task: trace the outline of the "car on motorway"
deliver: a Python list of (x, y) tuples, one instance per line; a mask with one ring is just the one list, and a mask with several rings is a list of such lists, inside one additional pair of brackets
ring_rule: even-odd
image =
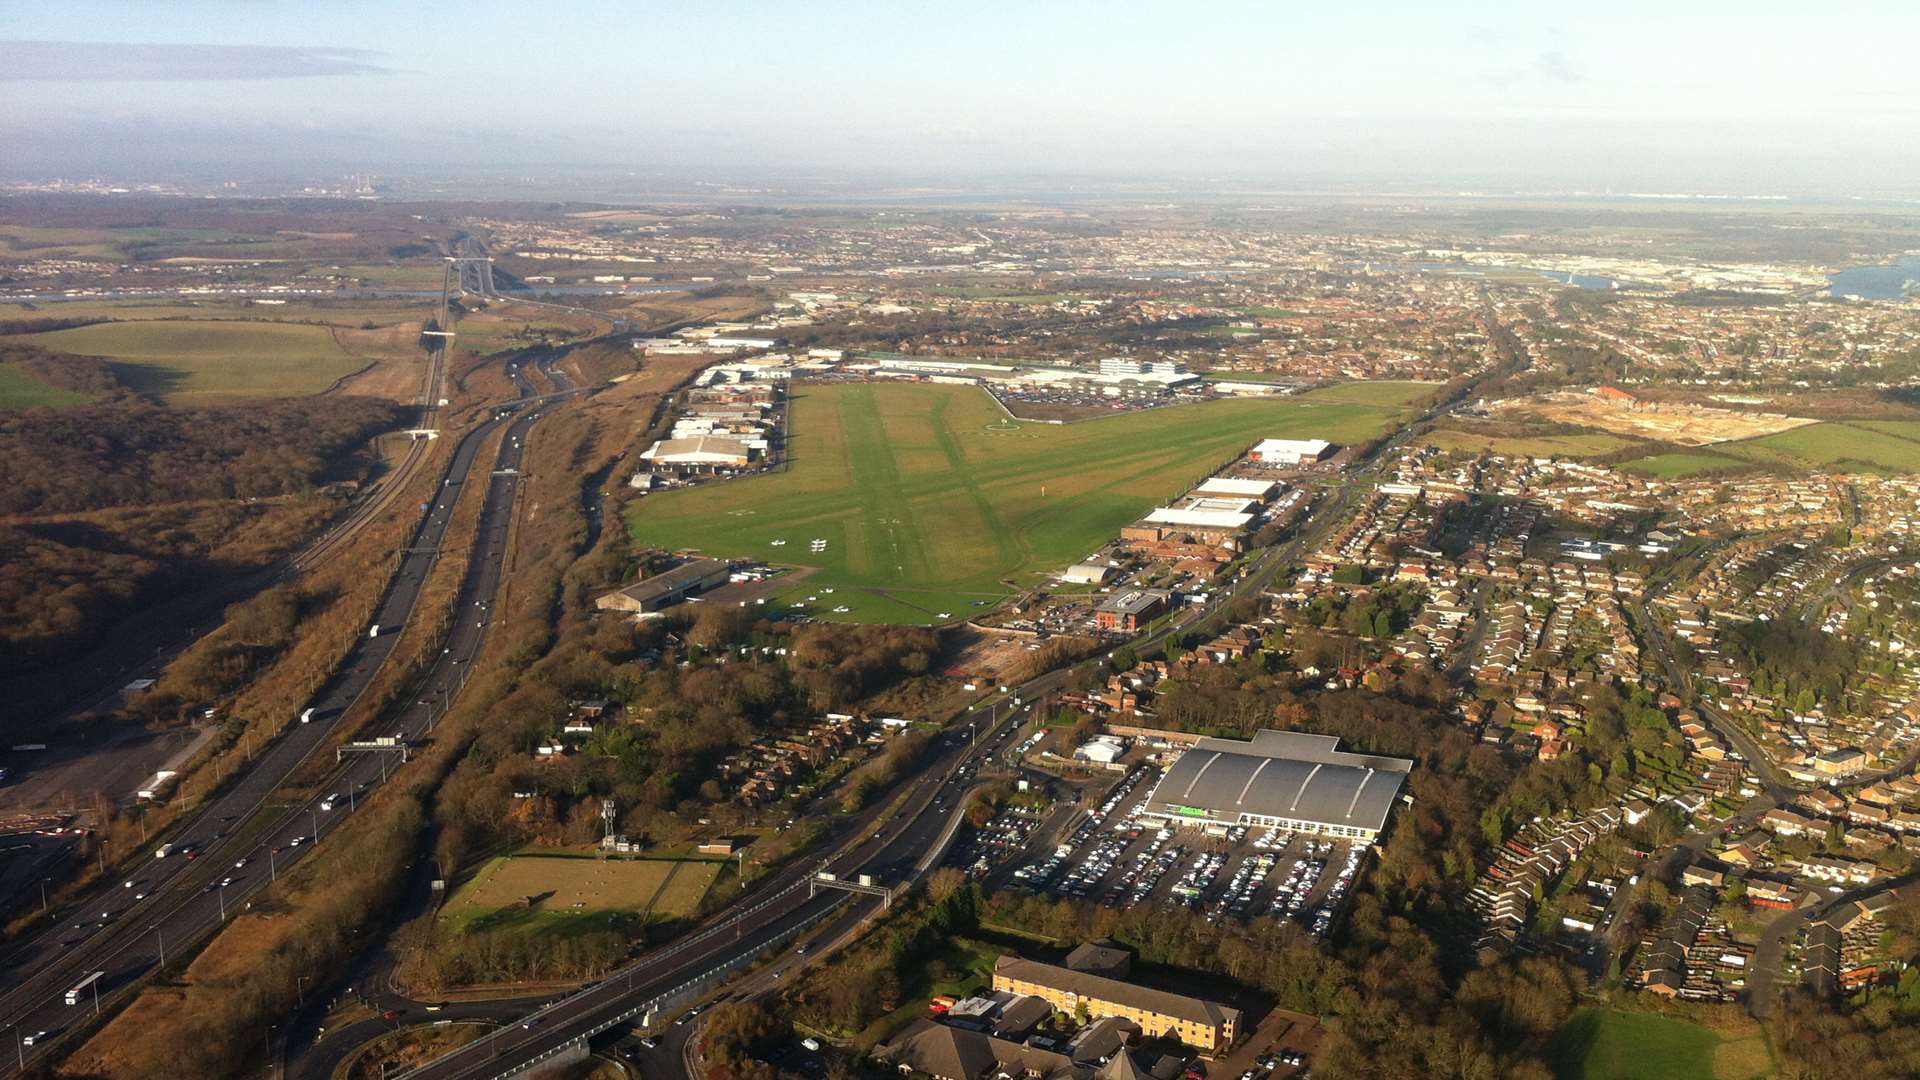
[(249, 861), (247, 857), (241, 857), (235, 861), (234, 866), (235, 869), (244, 868)]
[(47, 1039), (52, 1033), (47, 1030), (41, 1030), (24, 1036), (21, 1041), (24, 1046), (32, 1046)]

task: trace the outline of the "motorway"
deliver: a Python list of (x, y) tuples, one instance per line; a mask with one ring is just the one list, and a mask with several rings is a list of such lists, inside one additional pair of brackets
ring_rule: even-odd
[(570, 1043), (587, 1038), (627, 1020), (635, 1007), (687, 983), (790, 940), (798, 932), (834, 918), (824, 937), (837, 938), (880, 905), (878, 898), (827, 889), (809, 896), (810, 878), (823, 869), (845, 879), (865, 872), (887, 887), (910, 884), (935, 866), (964, 818), (957, 811), (973, 786), (976, 766), (1007, 746), (1018, 724), (998, 725), (1007, 718), (1029, 716), (1032, 704), (1014, 705), (1010, 696), (992, 706), (985, 731), (976, 742), (960, 729), (942, 735), (922, 776), (888, 802), (875, 806), (840, 826), (840, 835), (856, 838), (828, 860), (803, 859), (783, 867), (722, 916), (690, 936), (640, 957), (636, 962), (598, 982), (496, 1030), (490, 1036), (403, 1075), (420, 1080), (466, 1080), (510, 1074)]
[[(515, 371), (522, 401), (508, 404), (462, 438), (450, 461), (440, 492), (424, 514), (371, 621), (382, 632), (360, 636), (333, 677), (312, 700), (312, 722), (296, 723), (258, 755), (244, 776), (170, 838), (175, 854), (126, 869), (125, 886), (109, 881), (48, 928), (0, 959), (10, 986), (0, 998), (0, 1026), (27, 1033), (52, 1032), (24, 1056), (29, 1064), (53, 1051), (62, 1035), (93, 1011), (92, 999), (79, 1008), (64, 1005), (64, 991), (91, 970), (106, 972), (100, 984), (102, 1011), (159, 967), (166, 947), (178, 955), (246, 906), (278, 871), (295, 863), (395, 765), (393, 752), (353, 754), (330, 770), (313, 796), (291, 802), (277, 797), (283, 784), (319, 752), (395, 650), (444, 539), (459, 491), (473, 479), (483, 445), (499, 428), (507, 429), (491, 469), (481, 466), (487, 484), (478, 534), (440, 657), (430, 666), (418, 695), (379, 732), (414, 741), (424, 735), (463, 682), (466, 666), (479, 650), (501, 578), (525, 437), (540, 413), (524, 407), (535, 400), (533, 385)], [(0, 1075), (17, 1064), (9, 1058)]]
[[(145, 732), (129, 729), (103, 743), (82, 747), (63, 747), (55, 738), (53, 749), (35, 754), (30, 765), (4, 792), (9, 809), (52, 805), (62, 793), (104, 789), (111, 798), (130, 798), (135, 787), (160, 763), (153, 751), (142, 746), (155, 741)], [(400, 462), (377, 478), (340, 520), (295, 552), (271, 566), (225, 585), (193, 606), (216, 618), (223, 604), (247, 597), (314, 565), (381, 515), (429, 457), (430, 442), (415, 438)], [(135, 678), (155, 677), (185, 649), (208, 633), (182, 616), (120, 643), (119, 660), (106, 665), (97, 651), (65, 667), (71, 685), (84, 685), (60, 721), (68, 725), (85, 714), (109, 712), (120, 704), (124, 686)], [(434, 427), (445, 367), (444, 350), (431, 350), (416, 428)], [(27, 880), (49, 872), (51, 861), (31, 869)], [(101, 766), (108, 757), (115, 760), (105, 771)]]

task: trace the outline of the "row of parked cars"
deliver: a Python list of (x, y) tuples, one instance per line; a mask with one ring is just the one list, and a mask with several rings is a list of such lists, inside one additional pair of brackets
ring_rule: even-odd
[(1220, 852), (1203, 852), (1197, 855), (1187, 871), (1171, 888), (1172, 897), (1190, 909), (1197, 908), (1203, 896), (1211, 887), (1226, 862), (1227, 854)]
[(1349, 849), (1345, 860), (1327, 894), (1315, 914), (1311, 929), (1315, 936), (1324, 937), (1331, 928), (1333, 919), (1356, 874), (1365, 849), (1355, 847)]
[(1277, 855), (1267, 852), (1259, 852), (1243, 861), (1232, 877), (1223, 893), (1216, 901), (1210, 917), (1225, 914), (1244, 919), (1250, 913), (1255, 895), (1276, 863)]
[(958, 861), (972, 876), (982, 877), (1023, 847), (1043, 815), (1037, 810), (1011, 805), (1005, 807), (972, 837)]

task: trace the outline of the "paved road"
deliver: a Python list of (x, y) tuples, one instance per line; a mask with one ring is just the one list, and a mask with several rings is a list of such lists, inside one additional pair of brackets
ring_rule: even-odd
[[(63, 795), (101, 789), (114, 798), (130, 797), (137, 785), (148, 777), (161, 757), (141, 746), (156, 737), (132, 727), (88, 747), (65, 744), (76, 735), (71, 723), (82, 715), (106, 712), (119, 706), (124, 686), (136, 678), (156, 677), (177, 655), (219, 625), (219, 612), (226, 605), (252, 595), (316, 563), (382, 513), (428, 457), (429, 443), (415, 440), (399, 464), (381, 476), (338, 522), (278, 563), (207, 593), (200, 601), (182, 607), (175, 619), (141, 630), (134, 638), (97, 649), (53, 671), (20, 678), (14, 685), (24, 690), (38, 681), (66, 680), (71, 697), (49, 750), (29, 755), (0, 753), (0, 764), (14, 768), (14, 783), (0, 787), (0, 806), (15, 808), (48, 805)], [(433, 427), (444, 373), (443, 353), (434, 349), (422, 394), (419, 427)], [(98, 772), (103, 756), (129, 759), (109, 781)], [(36, 719), (39, 732), (49, 730), (45, 715)], [(105, 654), (108, 647), (118, 650), (112, 659)]]
[(1805, 788), (1791, 783), (1780, 774), (1766, 749), (1741, 726), (1722, 715), (1710, 704), (1694, 695), (1694, 682), (1682, 669), (1673, 655), (1663, 627), (1644, 600), (1637, 600), (1631, 605), (1642, 621), (1643, 633), (1675, 694), (1691, 699), (1691, 706), (1714, 732), (1733, 746), (1745, 759), (1746, 763), (1769, 794), (1783, 802), (1789, 801)]
[[(650, 953), (611, 976), (496, 1031), (492, 1036), (404, 1075), (419, 1080), (467, 1080), (513, 1073), (558, 1048), (608, 1029), (641, 1003), (786, 941), (795, 931), (834, 919), (827, 933), (855, 924), (879, 906), (879, 899), (824, 888), (809, 896), (809, 881), (822, 867), (844, 879), (866, 872), (885, 885), (912, 881), (933, 868), (962, 820), (956, 811), (975, 781), (972, 774), (978, 763), (1007, 746), (1017, 723), (995, 730), (990, 734), (972, 742), (962, 730), (944, 734), (926, 771), (895, 798), (860, 815), (846, 832), (859, 839), (825, 861), (806, 860), (783, 868), (737, 904), (734, 910), (686, 938)], [(995, 706), (995, 718), (1030, 715), (1031, 703), (1014, 709), (1009, 701)]]
[[(0, 958), (9, 988), (0, 998), (0, 1027), (61, 1033), (87, 1014), (63, 1003), (64, 990), (89, 971), (102, 971), (102, 1006), (126, 994), (159, 966), (163, 949), (180, 952), (237, 912), (280, 871), (295, 862), (378, 782), (393, 763), (388, 753), (351, 755), (329, 772), (319, 795), (292, 801), (279, 795), (280, 786), (317, 753), (393, 652), (439, 550), (460, 489), (477, 480), (487, 484), (476, 544), (441, 654), (422, 682), (425, 692), (389, 720), (390, 729), (372, 733), (419, 739), (456, 692), (484, 636), (491, 600), (498, 589), (525, 434), (539, 416), (531, 385), (516, 375), (527, 400), (506, 405), (462, 439), (450, 462), (440, 493), (425, 513), (372, 620), (382, 633), (359, 638), (333, 678), (315, 695), (312, 722), (295, 724), (259, 754), (245, 775), (167, 840), (201, 857), (176, 854), (129, 870), (131, 886), (108, 882), (60, 922)], [(491, 466), (478, 457), (485, 441), (502, 427), (507, 433)], [(40, 1040), (27, 1057), (29, 1064), (53, 1051), (56, 1040)], [(17, 1060), (0, 1063), (0, 1076), (16, 1067)]]

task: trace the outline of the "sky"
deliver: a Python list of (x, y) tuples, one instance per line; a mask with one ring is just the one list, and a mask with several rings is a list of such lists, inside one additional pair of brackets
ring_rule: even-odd
[(1859, 194), (1920, 194), (1920, 3), (1620, 2), (1603, 5), (1472, 2), (1270, 3), (890, 2), (387, 2), (0, 0), (0, 169), (13, 176), (111, 175), (604, 170), (743, 178), (804, 173), (959, 183), (992, 176), (1155, 178), (1253, 187)]

